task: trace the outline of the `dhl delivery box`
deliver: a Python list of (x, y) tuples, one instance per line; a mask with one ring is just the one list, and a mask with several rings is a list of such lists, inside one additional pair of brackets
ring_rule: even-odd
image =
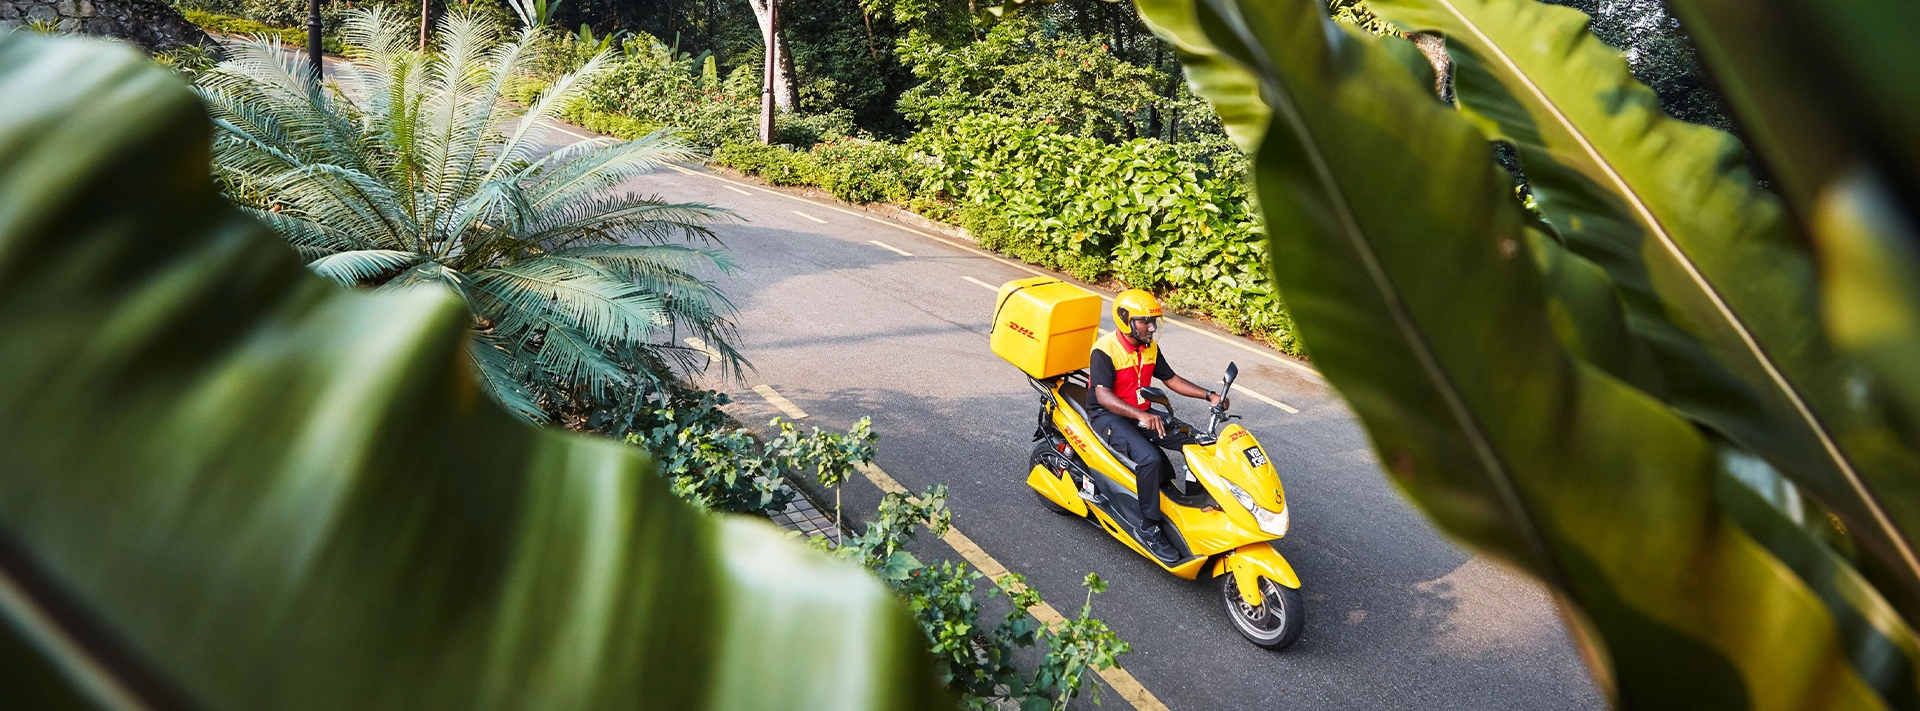
[(1036, 379), (1057, 376), (1087, 367), (1092, 346), (1098, 334), (1102, 302), (1100, 297), (1080, 288), (1049, 277), (1035, 277), (1007, 282), (999, 290), (990, 341), (993, 352)]

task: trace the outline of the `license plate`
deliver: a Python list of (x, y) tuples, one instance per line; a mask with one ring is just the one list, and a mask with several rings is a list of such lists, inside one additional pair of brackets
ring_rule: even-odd
[(1251, 467), (1258, 468), (1266, 465), (1269, 462), (1267, 458), (1258, 446), (1253, 446), (1242, 451), (1249, 461)]

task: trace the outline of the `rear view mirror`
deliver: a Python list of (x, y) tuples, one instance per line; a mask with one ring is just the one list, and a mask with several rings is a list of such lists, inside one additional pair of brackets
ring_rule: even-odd
[(1169, 399), (1162, 389), (1155, 387), (1148, 386), (1139, 388), (1139, 392), (1142, 398), (1151, 403), (1157, 403), (1171, 411), (1171, 405)]
[(1225, 386), (1230, 386), (1237, 377), (1238, 369), (1235, 363), (1230, 362), (1227, 368), (1223, 382)]

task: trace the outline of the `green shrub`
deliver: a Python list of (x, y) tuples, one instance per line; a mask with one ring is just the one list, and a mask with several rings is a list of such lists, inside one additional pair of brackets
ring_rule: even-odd
[(704, 73), (704, 64), (697, 65), (692, 57), (674, 54), (672, 49), (650, 35), (636, 34), (625, 39), (613, 60), (612, 68), (595, 81), (570, 117), (600, 114), (623, 117), (639, 125), (673, 128), (679, 136), (705, 148), (755, 139), (760, 101), (757, 72), (750, 66), (739, 67), (723, 81)]
[[(184, 10), (183, 14), (188, 21), (211, 33), (228, 35), (263, 36), (277, 39), (285, 46), (304, 48), (307, 44), (307, 30), (303, 28), (278, 27), (247, 18), (196, 10)], [(338, 54), (344, 52), (344, 46), (335, 34), (322, 34), (322, 48), (324, 52)], [(328, 27), (339, 27), (336, 23)]]
[(885, 202), (906, 203), (913, 194), (917, 167), (904, 148), (896, 144), (847, 139), (819, 145), (811, 152), (819, 168), (820, 187), (842, 200), (857, 203)]
[(752, 175), (756, 175), (775, 185), (821, 186), (821, 169), (811, 153), (793, 151), (780, 146), (772, 146), (750, 142), (724, 144), (713, 152), (713, 162)]
[(920, 133), (911, 145), (937, 160), (920, 189), (924, 194), (945, 196), (957, 203), (954, 219), (974, 234), (982, 246), (1093, 281), (1115, 276), (1131, 286), (1153, 291), (1178, 308), (1205, 313), (1237, 329), (1259, 334), (1287, 353), (1300, 354), (1290, 322), (1265, 270), (1266, 244), (1239, 173), (1243, 163), (1226, 155), (1146, 138), (1111, 145), (1093, 138), (1068, 135), (1053, 127), (994, 116), (972, 116)]

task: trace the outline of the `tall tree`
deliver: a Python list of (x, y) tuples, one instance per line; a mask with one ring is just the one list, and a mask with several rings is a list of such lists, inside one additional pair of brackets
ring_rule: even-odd
[[(763, 94), (769, 97), (774, 109), (781, 111), (792, 111), (795, 105), (797, 96), (794, 79), (794, 71), (790, 53), (778, 17), (777, 0), (748, 0), (761, 31), (764, 49), (763, 58)], [(763, 127), (764, 139), (770, 140), (770, 126)], [(763, 122), (770, 120), (763, 117)]]

